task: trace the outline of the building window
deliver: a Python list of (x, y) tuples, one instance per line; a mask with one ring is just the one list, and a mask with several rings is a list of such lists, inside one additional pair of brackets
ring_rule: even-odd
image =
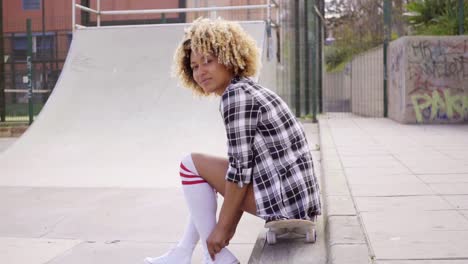
[(39, 10), (40, 8), (40, 1), (42, 0), (22, 0), (23, 6), (23, 10)]
[(15, 36), (13, 39), (13, 56), (14, 60), (26, 60), (27, 54), (27, 40), (26, 36)]
[[(45, 60), (54, 58), (55, 41), (55, 37), (52, 33), (48, 32), (44, 35), (41, 33), (33, 33), (32, 40), (32, 45), (33, 59)], [(27, 56), (27, 39), (26, 34), (22, 33), (14, 36), (13, 41), (13, 56), (15, 60), (20, 61), (25, 61)]]
[(36, 58), (41, 59), (51, 59), (53, 58), (55, 43), (55, 39), (53, 35), (48, 35), (42, 36), (44, 35), (38, 35), (40, 36), (36, 36)]

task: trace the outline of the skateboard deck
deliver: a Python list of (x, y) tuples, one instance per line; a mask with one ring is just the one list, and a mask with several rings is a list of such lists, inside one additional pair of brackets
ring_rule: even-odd
[(305, 238), (305, 241), (309, 243), (315, 243), (316, 239), (315, 221), (308, 220), (292, 219), (285, 220), (280, 220), (267, 222), (264, 227), (268, 229), (266, 235), (267, 243), (271, 245), (276, 243), (278, 238), (287, 238), (296, 237)]

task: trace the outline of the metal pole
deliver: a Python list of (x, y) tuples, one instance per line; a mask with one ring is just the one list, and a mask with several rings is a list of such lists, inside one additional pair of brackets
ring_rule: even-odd
[(100, 6), (101, 1), (99, 0), (97, 0), (97, 12), (98, 10), (97, 19), (97, 27), (100, 27), (101, 25), (101, 7), (100, 9), (101, 4)]
[[(90, 20), (90, 13), (85, 11), (86, 10), (81, 10), (80, 14), (81, 18), (81, 24), (85, 26), (89, 26)], [(80, 3), (83, 6), (89, 7), (90, 5), (90, 4), (89, 0), (81, 0)]]
[(309, 39), (310, 43), (311, 61), (311, 71), (310, 75), (312, 82), (311, 80), (312, 111), (312, 121), (317, 123), (317, 63), (317, 45), (318, 41), (317, 34), (317, 16), (314, 11), (315, 11), (315, 5), (313, 2), (309, 4), (309, 20), (307, 21), (309, 24)]
[(294, 49), (294, 55), (295, 53), (294, 60), (295, 64), (294, 71), (294, 79), (295, 99), (295, 113), (298, 118), (301, 114), (301, 110), (300, 99), (301, 95), (300, 78), (300, 41), (300, 27), (299, 22), (300, 24), (299, 15), (299, 1), (293, 1), (294, 9), (294, 33), (295, 37), (294, 44), (295, 42)]
[(388, 48), (389, 42), (391, 38), (391, 0), (384, 0), (384, 45), (383, 50), (384, 76), (384, 85), (383, 97), (384, 111), (384, 117), (388, 117), (388, 73), (387, 58)]
[(313, 82), (314, 78), (313, 74), (313, 70), (311, 71), (313, 67), (313, 60), (310, 56), (313, 51), (313, 43), (312, 36), (313, 28), (310, 27), (311, 15), (309, 12), (309, 8), (311, 4), (308, 0), (304, 1), (304, 6), (303, 10), (304, 14), (304, 40), (305, 44), (304, 55), (305, 60), (304, 67), (304, 72), (306, 73), (305, 80), (305, 111), (306, 115), (311, 114), (310, 107), (311, 109), (311, 105), (310, 95), (313, 88)]
[(45, 33), (46, 29), (45, 18), (45, 0), (42, 0), (42, 30), (41, 47), (42, 49), (40, 55), (41, 53), (42, 69), (42, 78), (41, 82), (42, 86), (42, 89), (48, 89), (48, 86), (46, 72), (45, 52)]
[(268, 7), (267, 10), (267, 14), (268, 24), (271, 25), (271, 0), (268, 0), (267, 3)]
[(32, 36), (31, 23), (31, 19), (27, 19), (27, 66), (28, 88), (28, 99), (29, 125), (31, 125), (33, 121), (33, 103), (32, 99), (33, 91), (32, 70)]
[(459, 29), (459, 35), (463, 35), (464, 33), (464, 2), (463, 0), (459, 0), (458, 3), (458, 11)]
[(3, 0), (0, 0), (0, 60), (1, 58), (0, 67), (0, 121), (5, 123), (6, 119), (6, 109), (5, 88), (5, 69), (4, 50), (4, 46), (3, 25)]
[(324, 0), (319, 0), (319, 10), (321, 15), (320, 19), (317, 19), (319, 25), (318, 32), (318, 87), (318, 95), (317, 93), (318, 101), (318, 113), (322, 113), (323, 111), (323, 104), (322, 100), (323, 88), (323, 70), (324, 62), (323, 64), (324, 58), (323, 50), (324, 36), (324, 20), (321, 18), (325, 16), (325, 4)]
[[(164, 9), (159, 9), (137, 10), (125, 10), (103, 11), (98, 12), (103, 15), (118, 15), (141, 14), (146, 14), (169, 13), (186, 13), (190, 12), (219, 11), (247, 10), (260, 9), (265, 9), (269, 7), (266, 3), (262, 5), (254, 5), (246, 6), (248, 5), (236, 6), (207, 7), (195, 8), (186, 8)], [(276, 7), (276, 4), (270, 4), (271, 7)]]
[(76, 6), (76, 0), (72, 0), (72, 33), (74, 33), (76, 28), (76, 16), (75, 12)]

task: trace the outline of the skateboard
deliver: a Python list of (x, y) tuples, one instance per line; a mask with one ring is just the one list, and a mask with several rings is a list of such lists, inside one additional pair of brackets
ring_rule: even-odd
[(287, 219), (285, 220), (280, 220), (267, 222), (264, 227), (268, 229), (266, 235), (266, 239), (268, 244), (272, 245), (276, 243), (278, 238), (295, 237), (299, 237), (304, 238), (307, 243), (316, 243), (316, 236), (315, 221), (308, 220), (292, 219)]

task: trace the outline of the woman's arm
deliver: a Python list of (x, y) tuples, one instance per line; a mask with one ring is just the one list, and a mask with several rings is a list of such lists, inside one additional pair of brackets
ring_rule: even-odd
[(215, 228), (207, 240), (208, 250), (213, 260), (216, 253), (218, 253), (223, 248), (228, 245), (236, 230), (238, 224), (243, 213), (241, 206), (247, 192), (247, 185), (241, 188), (235, 183), (230, 182), (226, 181), (225, 187), (225, 191), (224, 200), (220, 213), (219, 219), (217, 224)]

